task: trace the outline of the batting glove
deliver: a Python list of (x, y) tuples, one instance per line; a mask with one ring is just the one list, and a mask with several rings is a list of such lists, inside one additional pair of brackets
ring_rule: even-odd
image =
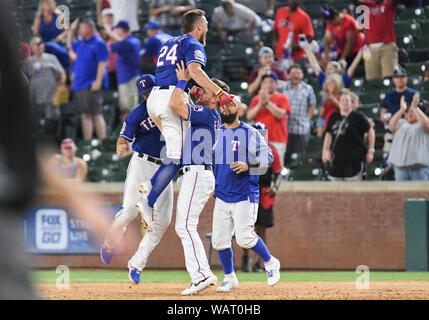
[(190, 92), (190, 94), (197, 98), (198, 99), (200, 99), (201, 98), (203, 93), (203, 89), (199, 87), (195, 86), (193, 86)]
[(215, 94), (217, 99), (222, 106), (224, 106), (230, 104), (232, 101), (233, 103), (233, 98), (227, 93), (225, 92), (221, 89), (219, 89)]

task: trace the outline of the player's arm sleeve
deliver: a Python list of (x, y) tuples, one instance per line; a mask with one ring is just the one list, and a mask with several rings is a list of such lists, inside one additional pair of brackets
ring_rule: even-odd
[(213, 125), (214, 121), (209, 115), (209, 110), (200, 105), (198, 105), (188, 104), (189, 111), (189, 115), (187, 120), (194, 124), (203, 125), (201, 124), (209, 125)]
[(120, 137), (125, 139), (130, 142), (132, 142), (134, 138), (134, 135), (137, 129), (140, 122), (138, 116), (138, 109), (136, 108), (129, 113), (124, 122), (123, 125), (122, 129), (120, 133)]
[(185, 59), (186, 65), (187, 67), (190, 63), (195, 62), (201, 64), (202, 66), (206, 66), (207, 60), (206, 54), (205, 53), (204, 48), (202, 45), (192, 44), (186, 48), (186, 54)]

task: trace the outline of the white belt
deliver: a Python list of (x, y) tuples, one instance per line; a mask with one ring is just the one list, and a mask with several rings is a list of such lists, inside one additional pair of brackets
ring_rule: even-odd
[(372, 48), (377, 49), (383, 46), (384, 45), (386, 44), (382, 42), (377, 42), (379, 43), (375, 43), (369, 44), (369, 47)]

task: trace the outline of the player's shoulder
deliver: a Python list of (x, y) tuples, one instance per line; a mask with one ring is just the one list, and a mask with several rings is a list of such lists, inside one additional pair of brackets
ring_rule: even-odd
[(130, 119), (134, 119), (144, 117), (147, 115), (147, 105), (146, 101), (143, 101), (137, 105), (134, 109), (132, 109), (127, 117), (127, 118), (130, 117)]
[(190, 45), (197, 46), (203, 48), (205, 47), (197, 40), (197, 39), (192, 36), (188, 34), (185, 35), (181, 37), (183, 37), (183, 41), (185, 45)]

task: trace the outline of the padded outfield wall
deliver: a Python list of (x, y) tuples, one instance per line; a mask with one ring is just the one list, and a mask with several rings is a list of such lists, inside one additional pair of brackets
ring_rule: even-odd
[[(405, 260), (405, 225), (404, 214), (405, 200), (411, 198), (429, 198), (429, 182), (371, 182), (354, 183), (330, 182), (284, 182), (275, 204), (275, 226), (267, 231), (267, 243), (273, 255), (280, 259), (283, 269), (322, 269), (331, 270), (354, 269), (359, 265), (366, 265), (372, 270), (404, 270), (406, 265)], [(185, 269), (184, 258), (180, 241), (174, 231), (174, 213), (171, 225), (150, 258), (147, 268), (158, 269)], [(71, 267), (106, 267), (97, 254), (32, 254), (34, 267), (40, 268), (64, 265)], [(115, 256), (110, 268), (124, 268), (129, 258), (138, 246), (140, 222), (137, 218), (126, 231), (125, 238), (131, 245), (121, 248), (122, 254)], [(89, 184), (94, 191), (105, 199), (106, 204), (115, 205), (121, 204), (123, 183), (108, 183), (106, 184)], [(205, 235), (211, 231), (212, 212), (215, 199), (210, 199), (201, 215), (198, 229), (207, 251), (209, 242)], [(63, 206), (48, 192), (42, 192), (35, 201), (33, 206)], [(237, 266), (241, 261), (241, 250), (233, 243)], [(213, 251), (213, 264), (220, 264), (216, 255)]]

